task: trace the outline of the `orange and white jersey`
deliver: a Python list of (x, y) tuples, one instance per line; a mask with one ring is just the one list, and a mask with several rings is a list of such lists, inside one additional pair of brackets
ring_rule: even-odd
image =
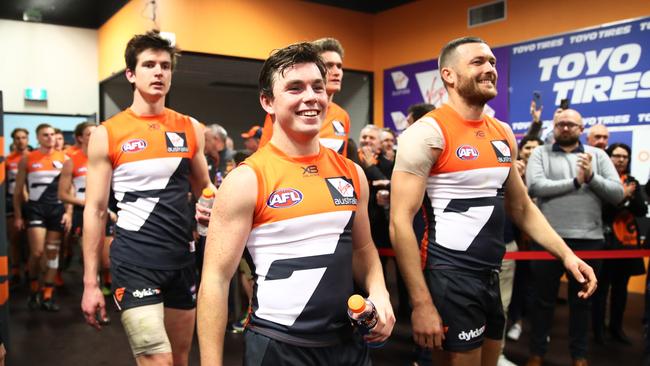
[(503, 241), (503, 228), (505, 216), (504, 205), (504, 187), (512, 165), (512, 160), (509, 137), (504, 126), (496, 119), (483, 115), (482, 119), (477, 121), (464, 120), (459, 114), (445, 103), (443, 106), (427, 114), (421, 120), (441, 132), (444, 140), (444, 148), (429, 174), (427, 182), (427, 196), (425, 200), (430, 204), (427, 215), (428, 229), (428, 248), (422, 248), (423, 262), (428, 269), (437, 266), (450, 267), (457, 267), (473, 270), (495, 269), (500, 267), (505, 248)]
[(82, 150), (78, 150), (72, 155), (68, 155), (72, 161), (73, 166), (72, 175), (72, 182), (74, 186), (75, 190), (75, 197), (85, 201), (86, 180), (87, 166), (87, 157)]
[(71, 157), (80, 152), (83, 150), (81, 148), (75, 145), (73, 145), (64, 150), (65, 155), (69, 157)]
[(7, 188), (7, 192), (9, 195), (13, 195), (15, 190), (15, 185), (16, 177), (18, 170), (18, 166), (24, 154), (16, 152), (12, 152), (6, 159), (6, 175), (8, 184)]
[(256, 279), (250, 325), (255, 331), (276, 339), (298, 345), (313, 346), (338, 342), (337, 334), (349, 324), (346, 313), (346, 300), (353, 292), (352, 257), (352, 243), (351, 232), (357, 205), (359, 190), (359, 180), (354, 163), (330, 150), (321, 146), (319, 155), (305, 157), (289, 157), (271, 144), (267, 144), (244, 162), (256, 172), (258, 184), (258, 197), (251, 231), (246, 244), (246, 248)]
[[(320, 130), (319, 137), (320, 143), (347, 158), (347, 144), (350, 126), (350, 118), (348, 113), (341, 107), (334, 102), (330, 102)], [(273, 124), (271, 116), (268, 113), (264, 122), (263, 132), (260, 141), (260, 147), (265, 145), (271, 138), (273, 134)]]
[(190, 252), (191, 241), (191, 225), (187, 195), (190, 190), (190, 164), (197, 148), (195, 132), (190, 117), (181, 114), (169, 109), (157, 116), (138, 116), (128, 109), (103, 122), (108, 134), (109, 158), (113, 165), (112, 186), (118, 209), (118, 219), (116, 225), (116, 236), (111, 248), (111, 256), (132, 264), (155, 269), (180, 269), (192, 263), (193, 258)]
[(61, 203), (58, 198), (58, 181), (63, 164), (67, 158), (63, 152), (55, 150), (48, 154), (41, 153), (40, 149), (36, 149), (28, 154), (27, 158), (26, 173), (26, 178), (29, 194), (29, 200), (40, 203), (51, 204), (57, 204)]

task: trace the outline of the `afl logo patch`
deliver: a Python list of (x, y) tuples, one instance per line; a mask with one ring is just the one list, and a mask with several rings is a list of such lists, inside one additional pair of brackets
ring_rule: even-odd
[(268, 199), (266, 203), (268, 207), (273, 208), (286, 208), (294, 206), (300, 203), (303, 199), (303, 194), (299, 191), (295, 189), (291, 188), (283, 188), (272, 192)]
[(57, 169), (61, 169), (63, 167), (63, 163), (59, 161), (56, 160), (52, 161), (52, 163), (53, 167)]
[(458, 147), (456, 151), (456, 154), (459, 159), (464, 160), (475, 160), (479, 157), (479, 153), (477, 149), (470, 145), (463, 145), (459, 147)]
[(122, 151), (128, 153), (136, 153), (144, 150), (147, 148), (147, 144), (146, 140), (142, 139), (131, 139), (124, 143), (121, 148)]

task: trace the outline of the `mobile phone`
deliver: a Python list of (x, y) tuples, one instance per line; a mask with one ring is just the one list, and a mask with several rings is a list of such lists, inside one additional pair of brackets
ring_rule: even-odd
[(533, 100), (535, 104), (535, 108), (539, 110), (542, 106), (541, 92), (539, 91), (533, 91)]
[(561, 100), (559, 108), (564, 110), (569, 109), (569, 102), (568, 98), (566, 98)]

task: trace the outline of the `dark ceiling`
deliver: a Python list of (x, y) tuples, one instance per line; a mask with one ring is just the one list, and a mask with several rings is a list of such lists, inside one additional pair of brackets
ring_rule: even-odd
[(50, 24), (96, 29), (100, 26), (128, 2), (128, 0), (20, 0), (0, 0), (0, 18), (15, 20), (22, 20), (26, 11), (29, 15), (38, 17), (39, 13), (41, 18), (40, 22)]
[[(31, 17), (41, 18), (40, 22), (45, 23), (95, 29), (99, 27), (128, 2), (128, 0), (0, 0), (0, 19), (23, 20), (24, 13)], [(376, 13), (411, 2), (411, 0), (305, 0), (310, 2), (368, 13)]]

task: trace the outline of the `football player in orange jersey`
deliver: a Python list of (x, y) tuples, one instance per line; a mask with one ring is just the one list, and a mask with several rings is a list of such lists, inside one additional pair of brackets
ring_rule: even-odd
[[(14, 199), (15, 218), (14, 223), (16, 231), (26, 227), (30, 247), (29, 270), (31, 294), (27, 305), (33, 309), (40, 306), (45, 311), (58, 311), (59, 307), (53, 299), (54, 279), (59, 262), (59, 251), (63, 230), (69, 230), (72, 215), (64, 212), (63, 204), (58, 200), (57, 190), (60, 171), (66, 158), (63, 152), (55, 149), (55, 129), (47, 124), (40, 124), (36, 130), (39, 143), (39, 148), (29, 153), (20, 161), (16, 178), (15, 192), (21, 192), (28, 186), (28, 201), (24, 203), (21, 195), (15, 194)], [(41, 286), (39, 279), (42, 270), (44, 273)], [(46, 268), (42, 268), (43, 263), (47, 264)]]
[(127, 45), (125, 53), (126, 77), (133, 87), (133, 101), (131, 106), (103, 123), (92, 133), (88, 151), (88, 167), (84, 215), (83, 245), (84, 263), (84, 291), (81, 305), (87, 324), (100, 329), (98, 319), (106, 318), (105, 302), (97, 278), (110, 189), (112, 188), (119, 207), (115, 238), (110, 250), (113, 297), (121, 313), (121, 320), (138, 365), (187, 365), (194, 331), (196, 291), (194, 244), (186, 194), (191, 191), (198, 197), (204, 188), (213, 187), (208, 176), (204, 150), (204, 132), (198, 121), (165, 107), (165, 99), (170, 87), (177, 49), (155, 30), (133, 37)]
[[(438, 365), (497, 365), (505, 320), (498, 287), (498, 272), (505, 249), (502, 237), (505, 210), (513, 222), (562, 261), (567, 270), (584, 286), (578, 296), (588, 298), (597, 287), (593, 269), (575, 255), (551, 227), (529, 197), (517, 170), (512, 168), (512, 158), (517, 156), (515, 139), (509, 126), (483, 114), (484, 104), (497, 95), (496, 59), (489, 46), (479, 38), (467, 37), (449, 42), (443, 49), (439, 62), (442, 77), (449, 94), (448, 103), (431, 112), (408, 128), (401, 137), (391, 182), (391, 237), (400, 269), (408, 288), (413, 307), (412, 322), (414, 340), (421, 346), (434, 349), (434, 363)], [(414, 216), (421, 208), (425, 190), (428, 204), (428, 241), (419, 251), (411, 223)]]
[[(14, 226), (13, 195), (16, 194), (15, 189), (15, 183), (18, 170), (18, 165), (23, 156), (29, 153), (29, 147), (28, 142), (29, 130), (22, 128), (15, 128), (11, 134), (13, 142), (13, 149), (6, 159), (6, 176), (8, 185), (6, 199), (7, 223), (8, 238), (10, 243), (11, 277), (10, 281), (12, 286), (21, 282), (21, 273), (20, 269), (22, 260), (22, 249), (20, 243), (21, 236), (23, 231), (17, 231)], [(24, 203), (27, 199), (27, 193), (24, 189), (20, 194)]]
[(345, 301), (353, 292), (353, 283), (368, 294), (378, 312), (378, 324), (365, 340), (379, 343), (389, 336), (395, 321), (385, 285), (378, 254), (371, 238), (367, 211), (368, 183), (360, 167), (331, 150), (320, 146), (318, 136), (328, 102), (325, 86), (326, 69), (316, 49), (308, 43), (299, 43), (278, 50), (265, 62), (260, 75), (260, 103), (275, 119), (272, 141), (260, 149), (226, 177), (215, 199), (222, 204), (214, 206), (208, 236), (198, 306), (198, 331), (202, 364), (223, 365), (223, 343), (227, 317), (228, 284), (245, 249), (257, 282), (245, 335), (246, 342), (245, 363), (251, 365), (309, 364), (314, 365), (369, 365), (368, 348), (353, 334), (347, 319)]

